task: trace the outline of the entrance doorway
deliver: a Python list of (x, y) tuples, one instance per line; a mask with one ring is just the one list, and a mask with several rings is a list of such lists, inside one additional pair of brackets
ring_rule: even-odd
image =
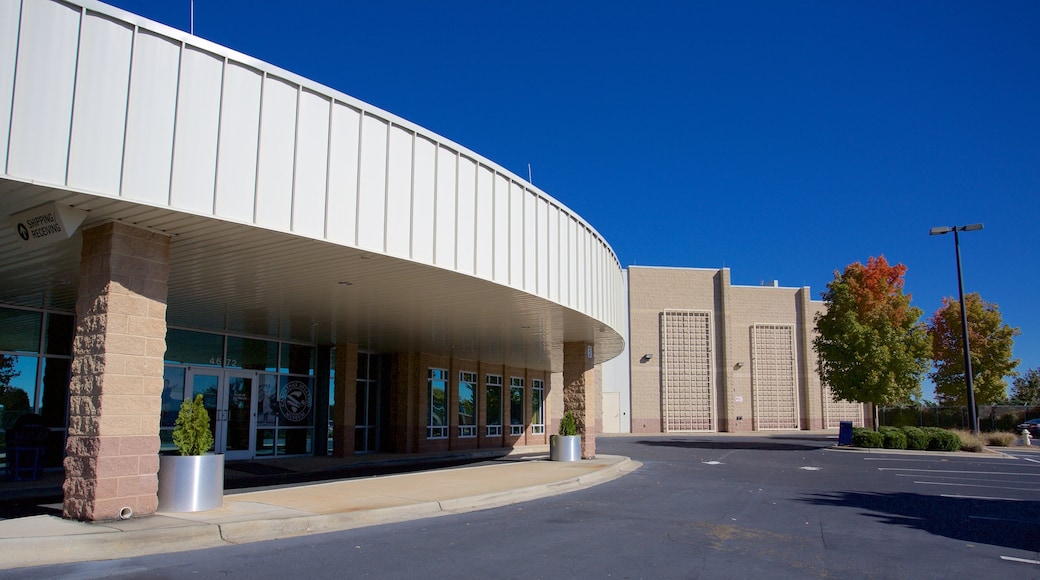
[(215, 437), (214, 449), (216, 453), (224, 453), (227, 460), (254, 458), (256, 448), (257, 390), (259, 379), (259, 372), (236, 370), (225, 370), (209, 368), (188, 368), (185, 383), (185, 397), (193, 399), (201, 393), (206, 408), (210, 416), (210, 424)]

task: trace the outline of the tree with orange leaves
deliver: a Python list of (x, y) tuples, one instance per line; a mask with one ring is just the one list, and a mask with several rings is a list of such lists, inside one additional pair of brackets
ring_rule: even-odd
[[(1011, 357), (1014, 337), (1020, 334), (1020, 330), (1003, 323), (998, 306), (982, 299), (977, 292), (966, 295), (969, 344), (976, 404), (980, 405), (1005, 402), (1007, 395), (1007, 382), (1005, 378), (1018, 376), (1015, 370), (1020, 361)], [(932, 345), (934, 369), (928, 376), (933, 380), (938, 401), (941, 405), (964, 405), (967, 399), (965, 387), (963, 341), (960, 305), (955, 298), (944, 298), (942, 307), (937, 310), (928, 322), (928, 331)]]
[(858, 262), (848, 265), (842, 273), (835, 271), (833, 279), (822, 294), (827, 310), (816, 317), (816, 334), (813, 343), (818, 356), (817, 369), (823, 383), (829, 386), (835, 399), (884, 405), (908, 403), (921, 393), (921, 380), (929, 367), (929, 342), (924, 325), (919, 322), (923, 311), (911, 305), (911, 296), (903, 293), (905, 266), (900, 264), (891, 267), (883, 256), (869, 258), (866, 266)]

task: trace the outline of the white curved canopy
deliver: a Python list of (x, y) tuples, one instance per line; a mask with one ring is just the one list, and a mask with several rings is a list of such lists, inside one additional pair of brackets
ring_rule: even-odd
[[(599, 233), (561, 203), (487, 159), (418, 126), (331, 89), (188, 34), (93, 1), (27, 0), (0, 4), (0, 211), (9, 216), (49, 201), (88, 211), (83, 227), (115, 219), (172, 235), (168, 324), (328, 343), (349, 342), (378, 351), (424, 351), (559, 371), (559, 345), (572, 341), (595, 342), (597, 363), (614, 357), (623, 350), (623, 277), (617, 257)], [(31, 250), (22, 245), (13, 226), (0, 230), (0, 303), (72, 310), (75, 300), (80, 237)]]

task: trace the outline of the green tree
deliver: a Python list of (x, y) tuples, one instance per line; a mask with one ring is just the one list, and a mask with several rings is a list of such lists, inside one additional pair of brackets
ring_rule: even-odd
[[(971, 293), (965, 296), (976, 405), (1004, 402), (1007, 395), (1007, 382), (1004, 378), (1018, 376), (1014, 370), (1021, 361), (1012, 358), (1013, 339), (1020, 334), (1020, 330), (1003, 323), (998, 306), (982, 299), (978, 293)], [(943, 304), (928, 322), (928, 332), (931, 339), (934, 369), (929, 375), (935, 385), (936, 397), (942, 405), (965, 405), (967, 401), (965, 381), (963, 345), (960, 303), (952, 298), (943, 298)]]
[(1040, 405), (1040, 369), (1033, 368), (1028, 370), (1020, 376), (1013, 380), (1012, 385), (1011, 393), (1009, 400), (1012, 404), (1021, 405)]
[(835, 272), (834, 277), (822, 294), (827, 310), (816, 317), (816, 334), (813, 343), (818, 356), (817, 369), (822, 381), (829, 386), (836, 400), (872, 403), (876, 406), (904, 404), (921, 395), (921, 380), (928, 368), (929, 344), (924, 325), (918, 322), (923, 312), (910, 304), (911, 296), (903, 292), (905, 265), (892, 266), (883, 257), (870, 257), (866, 266), (857, 262), (846, 267), (843, 273)]
[(182, 456), (194, 456), (203, 455), (214, 445), (214, 437), (210, 428), (210, 418), (204, 404), (204, 398), (202, 394), (198, 394), (193, 400), (187, 399), (183, 402), (178, 415), (172, 435), (173, 442), (178, 448)]

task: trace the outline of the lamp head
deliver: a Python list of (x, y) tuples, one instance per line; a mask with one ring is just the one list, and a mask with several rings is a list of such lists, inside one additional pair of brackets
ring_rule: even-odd
[(934, 227), (930, 229), (930, 235), (939, 235), (948, 233), (954, 229), (947, 226), (941, 226), (939, 227)]

